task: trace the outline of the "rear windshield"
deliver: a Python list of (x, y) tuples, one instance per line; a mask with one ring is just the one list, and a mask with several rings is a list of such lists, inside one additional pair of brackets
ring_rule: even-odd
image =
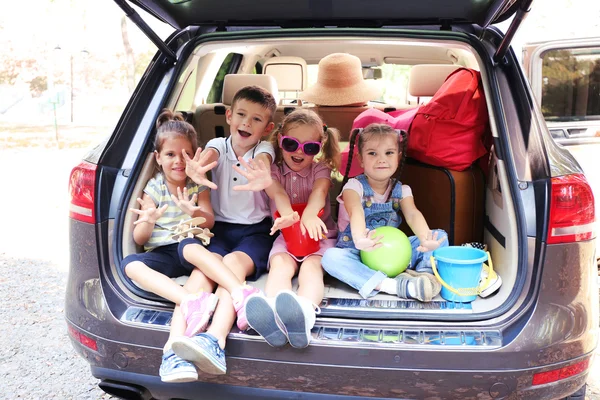
[(542, 111), (547, 121), (575, 121), (600, 120), (600, 48), (580, 48), (574, 49), (552, 50), (544, 53), (542, 57), (543, 61)]
[[(408, 81), (411, 65), (389, 64), (385, 63), (377, 67), (363, 67), (363, 77), (368, 80), (374, 80), (381, 89), (382, 93), (380, 99), (372, 99), (373, 101), (380, 102), (392, 105), (401, 104), (408, 104), (411, 100), (415, 100), (407, 93)], [(308, 83), (309, 87), (317, 82), (318, 72), (318, 64), (309, 64), (307, 69)]]

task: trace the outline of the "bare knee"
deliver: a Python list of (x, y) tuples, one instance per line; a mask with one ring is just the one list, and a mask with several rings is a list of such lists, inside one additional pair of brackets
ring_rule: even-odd
[(303, 262), (300, 269), (299, 276), (299, 280), (302, 281), (305, 279), (323, 279), (323, 269), (321, 265), (321, 257), (316, 257), (316, 256), (308, 259)]
[(197, 252), (207, 251), (204, 247), (199, 244), (194, 243), (190, 243), (183, 246), (182, 253), (185, 260), (189, 262), (194, 253)]
[(286, 254), (276, 254), (271, 258), (270, 263), (269, 272), (269, 276), (276, 276), (285, 279), (291, 280), (297, 272), (297, 262), (288, 255)]
[(143, 262), (139, 261), (131, 261), (133, 262), (129, 263), (125, 266), (125, 272), (128, 277), (132, 279), (134, 279), (144, 272), (144, 270), (148, 268)]
[(223, 258), (223, 263), (235, 274), (238, 279), (243, 282), (247, 276), (251, 275), (254, 270), (254, 264), (252, 260), (249, 256), (244, 253), (240, 252), (235, 252), (227, 254)]

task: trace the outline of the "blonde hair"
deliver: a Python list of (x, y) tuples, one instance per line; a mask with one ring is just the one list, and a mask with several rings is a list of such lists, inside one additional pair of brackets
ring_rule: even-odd
[(274, 163), (280, 167), (283, 162), (282, 150), (279, 145), (278, 134), (284, 135), (290, 130), (299, 125), (308, 125), (313, 127), (319, 131), (322, 145), (320, 154), (315, 157), (316, 161), (323, 163), (333, 170), (338, 170), (340, 164), (339, 131), (324, 124), (322, 120), (318, 114), (311, 110), (297, 109), (285, 116), (282, 122), (270, 136), (270, 141), (275, 150), (275, 158)]

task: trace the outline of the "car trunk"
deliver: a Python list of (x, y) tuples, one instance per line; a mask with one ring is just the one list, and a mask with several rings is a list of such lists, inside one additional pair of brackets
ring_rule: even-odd
[[(519, 255), (518, 244), (524, 239), (518, 235), (516, 211), (514, 207), (505, 164), (498, 161), (494, 153), (489, 164), (484, 166), (474, 165), (465, 171), (455, 171), (423, 164), (409, 160), (400, 179), (412, 187), (417, 207), (422, 211), (431, 228), (445, 229), (449, 234), (451, 245), (459, 245), (471, 242), (480, 242), (487, 245), (495, 269), (504, 283), (495, 294), (466, 303), (446, 301), (438, 295), (430, 304), (404, 300), (393, 296), (382, 294), (363, 300), (354, 289), (330, 277), (325, 278), (326, 287), (319, 318), (367, 319), (372, 320), (429, 320), (466, 321), (494, 316), (511, 305), (524, 287), (518, 287), (518, 277), (527, 267)], [(229, 41), (227, 34), (217, 35), (217, 41), (209, 41), (194, 48), (189, 58), (179, 66), (180, 76), (185, 76), (193, 66), (194, 72), (210, 70), (205, 63), (213, 63), (231, 53), (242, 54), (244, 61), (237, 73), (245, 73), (244, 66), (251, 69), (255, 63), (274, 56), (302, 56), (310, 65), (329, 53), (344, 51), (361, 56), (364, 64), (370, 60), (393, 62), (398, 60), (407, 65), (427, 63), (450, 64), (454, 61), (460, 65), (479, 69), (485, 77), (485, 68), (480, 56), (470, 43), (467, 35), (458, 33), (427, 34), (426, 41), (401, 32), (373, 33), (372, 38), (364, 32), (352, 34), (350, 29), (341, 34), (317, 34), (299, 30), (285, 39), (272, 34), (264, 38), (256, 38), (254, 33), (245, 38), (238, 34)], [(198, 132), (201, 145), (227, 127), (224, 121), (213, 122), (222, 113), (213, 111), (218, 107), (228, 107), (222, 104), (199, 104), (182, 108), (179, 101), (180, 93), (172, 93), (166, 106), (185, 112)], [(135, 199), (141, 194), (146, 181), (154, 173), (153, 154), (148, 154), (145, 161), (131, 175), (131, 196), (126, 199), (123, 208), (137, 207)], [(135, 214), (127, 212), (121, 226), (123, 256), (140, 250), (132, 241), (132, 231)], [(336, 116), (340, 128), (351, 124), (356, 110)], [(130, 291), (148, 299), (148, 304), (156, 304), (157, 297), (129, 285)], [(337, 206), (335, 199), (341, 187), (339, 176), (331, 192), (332, 205)], [(277, 123), (289, 110), (289, 106), (279, 106), (276, 118)], [(338, 110), (328, 109), (322, 116), (330, 126), (339, 126), (330, 123), (331, 113)], [(268, 275), (264, 275), (252, 284), (263, 289)], [(348, 139), (349, 133), (345, 127), (342, 131), (342, 143)], [(415, 105), (395, 103), (395, 108), (405, 108)], [(387, 107), (392, 105), (371, 105), (375, 107)], [(195, 98), (207, 98), (197, 93)], [(204, 121), (208, 111), (209, 122)], [(142, 299), (139, 307), (145, 307)], [(303, 107), (313, 107), (307, 103)]]

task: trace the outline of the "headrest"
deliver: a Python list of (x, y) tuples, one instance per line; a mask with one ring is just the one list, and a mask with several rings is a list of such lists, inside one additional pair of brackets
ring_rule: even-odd
[(297, 57), (274, 57), (267, 60), (263, 66), (263, 74), (273, 76), (276, 80), (279, 91), (303, 91), (307, 85), (307, 63), (303, 58)]
[(277, 104), (278, 104), (278, 91), (277, 84), (274, 78), (270, 75), (250, 74), (227, 74), (224, 79), (222, 97), (223, 104), (230, 106), (234, 96), (241, 88), (248, 86), (258, 86), (263, 88), (273, 95)]
[(432, 97), (442, 85), (448, 76), (461, 66), (454, 65), (434, 64), (422, 64), (420, 65), (414, 65), (410, 70), (408, 91), (411, 96), (418, 97)]

